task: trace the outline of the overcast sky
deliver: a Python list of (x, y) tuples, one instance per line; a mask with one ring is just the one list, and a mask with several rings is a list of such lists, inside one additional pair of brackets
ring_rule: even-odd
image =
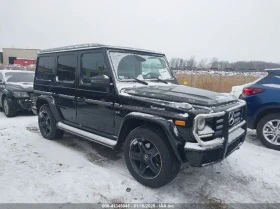
[(0, 47), (31, 48), (37, 48), (41, 49), (83, 43), (100, 43), (113, 45), (134, 47), (155, 50), (166, 53), (169, 59), (173, 57), (180, 57), (187, 58), (195, 54), (196, 59), (216, 57), (220, 60), (234, 61), (239, 60), (260, 60), (280, 62), (280, 0), (167, 0), (37, 0), (0, 0)]

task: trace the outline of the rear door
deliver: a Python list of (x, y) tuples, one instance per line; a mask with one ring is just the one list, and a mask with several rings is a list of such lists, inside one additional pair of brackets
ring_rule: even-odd
[(90, 50), (90, 51), (79, 52), (79, 63), (80, 73), (79, 80), (77, 86), (77, 90), (76, 94), (77, 98), (77, 120), (80, 125), (85, 128), (93, 132), (101, 134), (105, 134), (114, 135), (114, 129), (115, 109), (113, 105), (113, 97), (114, 95), (112, 89), (107, 87), (97, 86), (92, 86), (91, 83), (92, 78), (96, 76), (106, 76), (110, 77), (110, 73), (106, 66), (104, 56), (101, 50)]
[(54, 54), (48, 54), (50, 55), (39, 56), (37, 60), (37, 64), (36, 69), (34, 83), (34, 92), (37, 96), (41, 94), (52, 94), (52, 88), (55, 76), (54, 77), (55, 62), (55, 58), (56, 58)]
[(67, 53), (58, 53), (56, 57), (56, 74), (53, 91), (56, 104), (61, 113), (65, 123), (75, 124), (77, 123), (76, 116), (76, 100), (75, 96), (76, 90), (75, 91), (76, 83), (77, 60), (77, 52), (71, 52)]

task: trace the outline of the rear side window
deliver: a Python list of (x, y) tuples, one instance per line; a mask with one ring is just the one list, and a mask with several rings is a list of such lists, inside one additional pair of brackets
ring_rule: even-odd
[(58, 81), (61, 82), (68, 82), (73, 83), (75, 80), (75, 75), (77, 63), (77, 56), (74, 54), (70, 54), (68, 55), (59, 55), (57, 59), (57, 71)]
[(1, 72), (0, 75), (0, 82), (3, 81), (3, 77)]
[(269, 73), (267, 76), (257, 81), (256, 84), (280, 84), (280, 76), (278, 76), (272, 73)]
[(105, 64), (104, 57), (102, 53), (87, 53), (81, 55), (81, 79), (80, 83), (83, 84), (90, 83), (92, 77), (106, 75), (108, 76), (108, 72), (106, 67)]
[(36, 74), (36, 78), (38, 79), (51, 81), (53, 77), (54, 67), (55, 58), (53, 57), (39, 57), (37, 73)]

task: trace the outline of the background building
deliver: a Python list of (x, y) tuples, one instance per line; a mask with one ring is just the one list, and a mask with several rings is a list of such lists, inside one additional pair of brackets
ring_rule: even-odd
[(27, 49), (9, 48), (3, 48), (3, 64), (15, 64), (15, 60), (34, 60), (34, 62), (37, 58), (37, 51), (38, 53), (39, 49)]

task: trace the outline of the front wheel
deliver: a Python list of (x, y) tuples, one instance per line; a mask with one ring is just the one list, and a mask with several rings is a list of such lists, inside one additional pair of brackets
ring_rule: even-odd
[(50, 140), (53, 140), (58, 139), (63, 137), (64, 131), (60, 130), (56, 127), (56, 121), (50, 109), (47, 105), (43, 105), (40, 109), (38, 115), (38, 122), (40, 131), (43, 137)]
[(169, 143), (165, 139), (167, 138), (162, 133), (157, 130), (146, 127), (139, 127), (131, 132), (127, 137), (125, 142), (124, 149), (124, 154), (127, 167), (131, 174), (137, 181), (146, 186), (153, 188), (157, 188), (162, 186), (166, 184), (172, 180), (176, 177), (180, 169), (181, 163), (174, 155), (170, 148)]
[(257, 126), (257, 135), (260, 140), (262, 143), (262, 144), (271, 149), (278, 150), (280, 150), (280, 114), (271, 114), (267, 115), (260, 120)]
[(5, 97), (3, 102), (3, 106), (4, 112), (7, 118), (8, 117), (14, 117), (16, 113), (16, 111), (13, 106), (12, 103), (12, 102), (9, 98)]

